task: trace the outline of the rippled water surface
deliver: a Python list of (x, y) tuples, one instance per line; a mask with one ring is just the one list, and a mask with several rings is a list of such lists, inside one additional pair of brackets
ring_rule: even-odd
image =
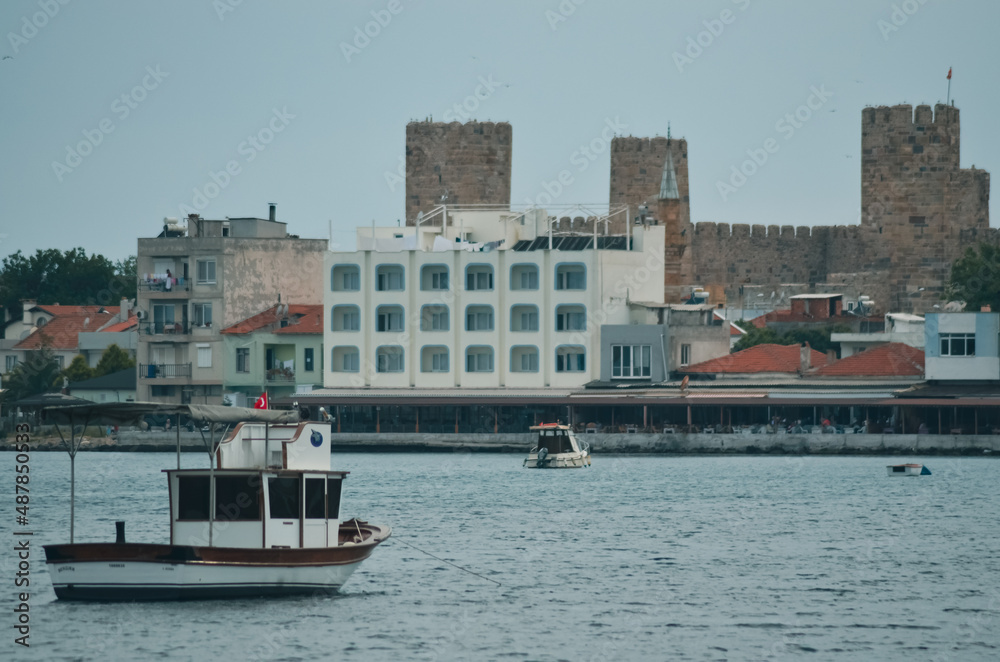
[[(375, 551), (336, 597), (174, 603), (102, 604), (56, 602), (43, 561), (41, 544), (68, 541), (68, 458), (62, 453), (31, 454), (33, 547), (30, 652), (12, 644), (13, 555), (8, 544), (13, 516), (13, 453), (0, 454), (4, 542), (0, 554), (2, 613), (0, 654), (41, 659), (102, 659), (583, 660), (597, 659), (744, 660), (1000, 660), (1000, 541), (997, 460), (986, 458), (595, 457), (591, 469), (555, 471), (522, 470), (520, 456), (497, 454), (334, 454), (334, 468), (352, 471), (345, 486), (343, 514), (393, 526), (395, 536)], [(77, 459), (77, 542), (114, 540), (114, 519), (126, 520), (129, 541), (167, 542), (167, 482), (160, 470), (176, 466), (174, 454), (82, 454)], [(921, 460), (935, 472), (928, 478), (889, 478), (885, 464)], [(432, 558), (403, 542), (496, 581), (501, 586)], [(184, 455), (184, 467), (205, 466), (205, 456)]]

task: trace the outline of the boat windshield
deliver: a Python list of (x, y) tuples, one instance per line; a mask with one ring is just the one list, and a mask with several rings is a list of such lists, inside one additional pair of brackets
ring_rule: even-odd
[(549, 454), (574, 452), (570, 438), (565, 430), (544, 430), (539, 432), (538, 445), (538, 449), (546, 448)]

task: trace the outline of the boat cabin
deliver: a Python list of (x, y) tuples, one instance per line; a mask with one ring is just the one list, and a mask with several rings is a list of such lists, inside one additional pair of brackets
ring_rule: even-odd
[(538, 431), (537, 451), (541, 451), (544, 447), (549, 455), (561, 453), (568, 453), (577, 452), (580, 450), (576, 445), (572, 436), (570, 427), (566, 425), (554, 424), (542, 424), (542, 425), (530, 427), (530, 431)]
[(330, 470), (330, 434), (328, 425), (316, 423), (289, 425), (239, 423), (219, 446), (210, 469), (167, 470), (170, 495), (171, 544), (239, 548), (309, 548), (337, 546), (340, 526), (339, 516), (342, 482), (348, 472)]

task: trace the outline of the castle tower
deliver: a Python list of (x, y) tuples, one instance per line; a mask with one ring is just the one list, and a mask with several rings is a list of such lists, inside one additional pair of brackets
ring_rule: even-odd
[(612, 206), (628, 204), (632, 220), (638, 218), (638, 208), (643, 205), (647, 207), (651, 216), (665, 226), (665, 288), (667, 301), (679, 301), (684, 285), (691, 284), (691, 254), (690, 246), (693, 233), (691, 229), (688, 181), (687, 140), (670, 138), (668, 130), (668, 138), (645, 138), (617, 137), (612, 140), (609, 202)]
[(418, 212), (426, 213), (443, 203), (450, 205), (492, 204), (509, 206), (511, 186), (512, 131), (510, 123), (476, 122), (462, 123), (410, 122), (406, 128), (406, 199), (405, 212), (407, 225), (414, 225)]
[(915, 113), (910, 105), (862, 109), (862, 160), (861, 165), (862, 229), (874, 244), (877, 265), (889, 271), (889, 299), (886, 310), (929, 311), (932, 305), (940, 301), (952, 262), (977, 241), (987, 239), (989, 234), (989, 174), (982, 170), (960, 168), (960, 110), (938, 103), (933, 110), (927, 105), (917, 106)]

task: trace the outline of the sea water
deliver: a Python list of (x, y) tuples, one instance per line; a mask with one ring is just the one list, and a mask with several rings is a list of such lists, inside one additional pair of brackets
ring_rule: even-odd
[[(517, 455), (453, 453), (428, 454), (334, 453), (334, 468), (351, 472), (345, 484), (342, 514), (393, 526), (393, 538), (379, 547), (336, 596), (160, 603), (74, 603), (55, 600), (40, 545), (68, 541), (69, 458), (63, 453), (31, 453), (31, 543), (30, 650), (14, 645), (15, 554), (10, 543), (14, 512), (14, 453), (0, 454), (3, 530), (0, 657), (54, 660), (98, 659), (287, 660), (1000, 660), (1000, 537), (996, 461), (990, 458), (594, 456), (592, 468), (548, 471), (523, 468)], [(129, 542), (168, 542), (166, 470), (177, 466), (174, 454), (80, 453), (76, 463), (76, 542), (114, 540), (114, 521), (124, 519)], [(930, 477), (888, 477), (884, 466), (905, 461), (923, 462), (934, 472)], [(208, 466), (205, 454), (184, 454), (184, 468)]]

